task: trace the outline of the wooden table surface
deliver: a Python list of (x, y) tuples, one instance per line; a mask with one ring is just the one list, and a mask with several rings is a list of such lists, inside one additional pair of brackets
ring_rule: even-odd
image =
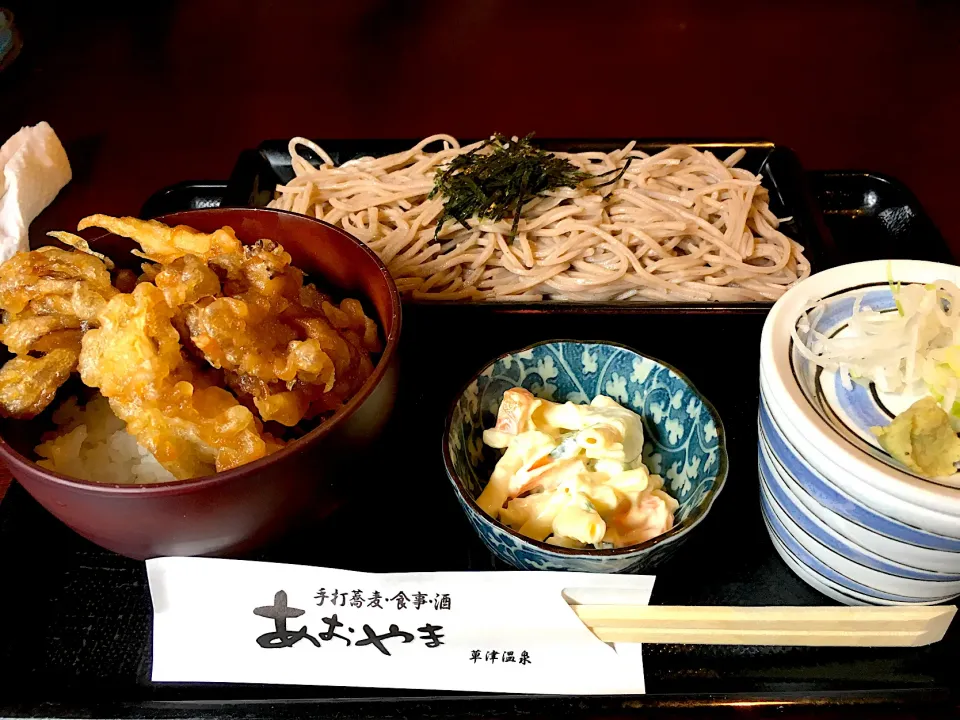
[(767, 138), (795, 149), (806, 167), (868, 169), (898, 176), (914, 190), (954, 248), (960, 249), (960, 215), (955, 210), (960, 151), (953, 137), (960, 112), (960, 4), (945, 2), (898, 3), (608, 2), (475, 0), (470, 2), (335, 2), (234, 3), (230, 0), (150, 1), (123, 4), (2, 0), (15, 11), (25, 41), (21, 55), (0, 77), (0, 139), (42, 119), (50, 122), (66, 146), (74, 171), (73, 181), (31, 228), (35, 244), (49, 229), (69, 229), (89, 213), (135, 214), (152, 191), (184, 179), (225, 179), (240, 151), (265, 139), (302, 135), (313, 137), (418, 137), (441, 131), (462, 136), (536, 131), (540, 136)]

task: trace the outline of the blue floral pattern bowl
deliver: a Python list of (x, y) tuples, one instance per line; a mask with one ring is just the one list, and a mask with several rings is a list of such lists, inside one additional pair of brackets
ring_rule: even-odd
[[(446, 471), (469, 522), (492, 553), (512, 567), (529, 570), (557, 570), (607, 573), (644, 571), (665, 560), (706, 515), (725, 483), (728, 465), (723, 428), (716, 410), (681, 373), (664, 363), (617, 344), (560, 340), (540, 343), (499, 357), (483, 369), (456, 398), (447, 420), (443, 448)], [(666, 490), (680, 502), (671, 531), (638, 545), (614, 549), (571, 549), (558, 547), (526, 538), (483, 513), (475, 503), (501, 453), (482, 444), (483, 429), (493, 427), (504, 391), (520, 385), (539, 397), (557, 402), (587, 403), (602, 393), (641, 415), (645, 431), (644, 462), (651, 472), (664, 476)]]

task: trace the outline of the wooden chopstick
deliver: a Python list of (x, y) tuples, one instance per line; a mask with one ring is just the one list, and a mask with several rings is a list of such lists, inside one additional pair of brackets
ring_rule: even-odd
[(943, 638), (956, 612), (955, 606), (835, 607), (780, 607), (573, 605), (573, 611), (604, 642), (624, 642), (820, 646), (921, 646), (935, 643)]

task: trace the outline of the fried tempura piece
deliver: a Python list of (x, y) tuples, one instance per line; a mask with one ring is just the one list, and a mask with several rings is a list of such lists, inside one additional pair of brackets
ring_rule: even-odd
[(0, 266), (0, 307), (3, 311), (3, 325), (0, 329), (0, 339), (16, 356), (1, 369), (0, 415), (24, 418), (36, 416), (51, 402), (57, 390), (69, 377), (76, 365), (82, 331), (95, 319), (97, 314), (117, 292), (110, 284), (110, 275), (102, 260), (93, 255), (47, 247), (35, 251), (19, 253)]
[(60, 314), (78, 318), (82, 321), (92, 321), (108, 300), (118, 292), (112, 287), (108, 270), (98, 258), (84, 253), (67, 251), (52, 247), (45, 247), (38, 250), (16, 254), (0, 266), (0, 307), (11, 316), (49, 315)]
[(225, 227), (209, 234), (199, 232), (187, 226), (170, 227), (155, 220), (142, 220), (130, 217), (117, 218), (100, 214), (96, 214), (82, 219), (78, 225), (78, 231), (91, 227), (97, 227), (118, 235), (135, 240), (141, 247), (144, 252), (137, 254), (148, 259), (165, 264), (189, 254), (208, 260), (219, 255), (242, 253), (242, 245), (231, 228)]
[[(242, 254), (231, 257), (219, 256), (210, 262), (224, 276), (222, 297), (200, 301), (184, 309), (183, 317), (192, 343), (210, 364), (226, 371), (232, 380), (231, 386), (252, 397), (262, 419), (277, 421), (289, 426), (301, 421), (309, 403), (301, 398), (288, 398), (287, 402), (264, 403), (260, 401), (270, 394), (269, 386), (274, 383), (287, 390), (296, 382), (318, 385), (326, 389), (333, 387), (335, 372), (334, 362), (315, 340), (308, 338), (296, 325), (285, 320), (284, 313), (295, 308), (303, 282), (303, 273), (291, 266), (291, 258), (281, 247), (269, 241), (262, 241), (244, 249)], [(158, 285), (167, 268), (157, 276)]]
[(161, 289), (168, 305), (177, 312), (171, 321), (189, 350), (215, 368), (223, 370), (229, 386), (258, 411), (262, 419), (293, 427), (302, 419), (335, 410), (357, 391), (374, 368), (368, 353), (380, 350), (376, 324), (364, 315), (359, 302), (347, 299), (338, 307), (311, 285), (304, 285), (304, 274), (292, 265), (292, 258), (280, 245), (265, 239), (244, 248), (229, 227), (207, 235), (183, 226), (170, 228), (158, 222), (96, 215), (81, 221), (80, 229), (94, 225), (137, 241), (143, 249), (142, 255), (160, 264), (144, 267), (140, 282), (152, 282)]
[(215, 297), (221, 290), (219, 278), (198, 256), (187, 255), (163, 266), (153, 278), (154, 284), (161, 290), (168, 305), (172, 308), (193, 304), (206, 297)]
[[(311, 285), (303, 285), (303, 273), (291, 265), (290, 255), (274, 243), (264, 240), (245, 248), (242, 262), (228, 270), (222, 287), (225, 296), (187, 309), (184, 315), (191, 340), (214, 367), (225, 369), (228, 384), (237, 392), (251, 398), (261, 417), (290, 427), (305, 418), (332, 411), (355, 393), (374, 369), (368, 352), (379, 349), (376, 325), (364, 315), (358, 301), (346, 300), (339, 309)], [(222, 269), (220, 257), (211, 262)]]
[(32, 344), (31, 353), (35, 353), (44, 354), (56, 349), (67, 349), (79, 355), (82, 339), (84, 332), (82, 329), (66, 329), (47, 334)]
[(213, 386), (199, 388), (185, 380), (166, 387), (164, 403), (139, 407), (136, 403), (125, 403), (123, 415), (116, 399), (110, 400), (114, 412), (127, 422), (127, 430), (173, 474), (179, 479), (197, 477), (226, 470), (254, 461), (279, 449), (283, 444), (263, 431), (254, 415), (227, 390)]
[(82, 252), (99, 258), (107, 269), (110, 270), (114, 268), (114, 263), (106, 256), (101, 253), (95, 251), (90, 248), (89, 244), (84, 238), (68, 232), (60, 231), (47, 232), (48, 236), (53, 237), (68, 245), (73, 247)]
[(12, 320), (0, 327), (0, 340), (16, 355), (26, 355), (33, 350), (45, 351), (37, 345), (51, 334), (62, 336), (62, 331), (71, 330), (75, 332), (75, 347), (78, 353), (80, 348), (81, 322), (79, 318), (67, 315), (45, 315), (43, 316), (30, 316)]
[[(297, 318), (296, 322), (310, 338), (314, 339), (335, 359), (337, 375), (334, 385), (320, 394), (315, 387), (299, 387), (298, 390), (309, 398), (310, 406), (306, 417), (313, 417), (335, 410), (358, 391), (374, 369), (369, 353), (381, 350), (375, 324), (365, 316), (359, 303), (355, 300), (345, 299), (338, 307), (325, 298), (321, 303), (321, 315), (317, 316), (307, 309), (308, 315)], [(315, 288), (308, 286), (303, 290), (316, 292)]]
[[(309, 315), (291, 319), (308, 338), (298, 349), (319, 347), (325, 356), (333, 360), (334, 365), (330, 374), (331, 380), (325, 383), (319, 382), (301, 371), (295, 380), (287, 382), (277, 381), (269, 382), (249, 374), (227, 373), (225, 377), (229, 386), (241, 396), (250, 396), (262, 419), (272, 420), (288, 426), (294, 425), (304, 418), (311, 418), (335, 411), (357, 392), (373, 371), (373, 364), (368, 354), (379, 346), (375, 336), (372, 346), (365, 346), (362, 339), (353, 331), (345, 330), (342, 335), (323, 317)], [(331, 305), (332, 310), (339, 310)]]
[(141, 445), (151, 451), (160, 463), (178, 478), (183, 479), (225, 470), (257, 459), (279, 448), (282, 444), (263, 432), (256, 418), (227, 391), (214, 385), (182, 356), (178, 333), (172, 322), (175, 310), (166, 303), (161, 290), (149, 283), (140, 283), (131, 294), (121, 294), (112, 299), (98, 317), (100, 328), (84, 335), (79, 365), (84, 384), (98, 388)]
[(186, 318), (192, 340), (214, 367), (253, 376), (267, 382), (275, 380), (291, 382), (297, 379), (330, 387), (333, 383), (334, 363), (315, 340), (299, 340), (295, 329), (277, 320), (258, 306), (236, 298), (220, 297), (203, 306), (191, 308)]
[(70, 376), (77, 364), (77, 353), (73, 349), (59, 348), (50, 351), (42, 357), (20, 356), (11, 359), (0, 368), (0, 411), (4, 416), (22, 419), (33, 418), (49, 405), (53, 399), (57, 390)]
[(86, 333), (83, 341), (79, 367), (82, 380), (89, 386), (99, 388), (104, 396), (111, 398), (139, 397), (145, 402), (158, 402), (165, 384), (182, 363), (179, 336), (170, 322), (173, 312), (165, 302), (162, 293), (153, 285), (141, 284), (131, 293), (116, 296), (99, 315), (100, 329)]

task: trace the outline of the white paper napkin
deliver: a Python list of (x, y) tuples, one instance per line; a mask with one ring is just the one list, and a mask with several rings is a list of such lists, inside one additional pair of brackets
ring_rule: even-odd
[(639, 694), (645, 691), (640, 645), (617, 644), (615, 649), (597, 638), (578, 618), (569, 604), (648, 604), (654, 583), (652, 576), (552, 572), (442, 572), (375, 574), (324, 568), (247, 561), (175, 557), (148, 560), (146, 564), (154, 610), (152, 678), (155, 682), (257, 683), (550, 694)]
[(48, 122), (42, 122), (35, 126), (23, 128), (0, 147), (0, 235), (0, 262), (5, 261), (17, 252), (29, 249), (28, 233), (30, 224), (53, 200), (61, 189), (71, 180), (72, 172), (65, 150)]

